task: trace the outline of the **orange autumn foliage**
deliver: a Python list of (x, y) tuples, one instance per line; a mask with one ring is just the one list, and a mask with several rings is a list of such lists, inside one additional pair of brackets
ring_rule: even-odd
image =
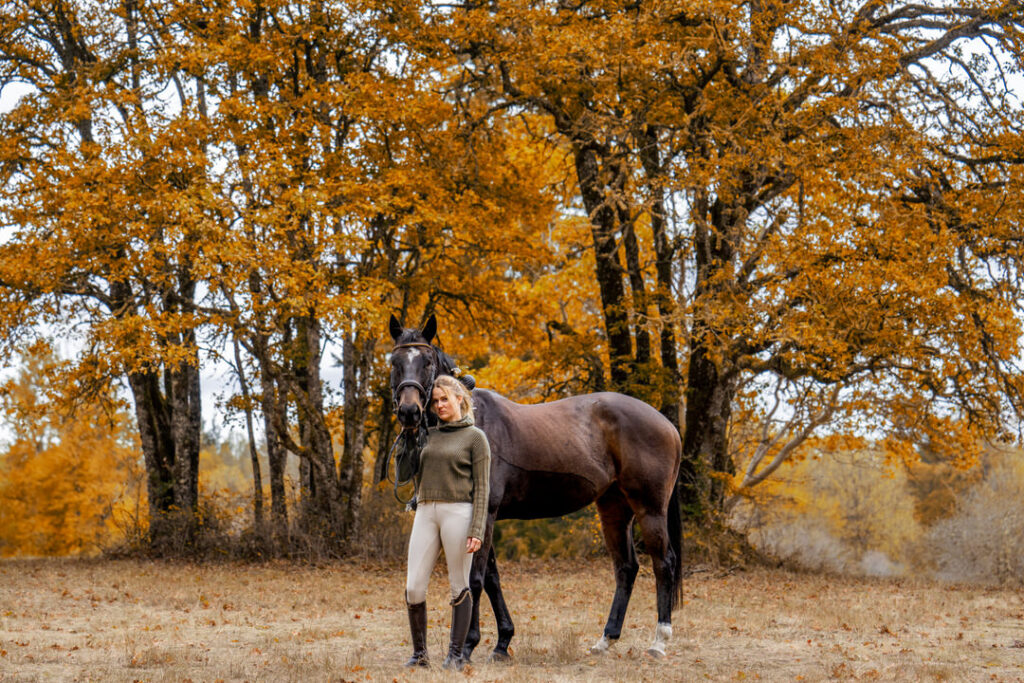
[(0, 557), (93, 554), (124, 541), (124, 532), (134, 530), (145, 507), (142, 464), (129, 418), (120, 408), (85, 402), (73, 408), (61, 404), (59, 396), (47, 396), (54, 388), (46, 386), (46, 375), (57, 367), (45, 358), (32, 358), (19, 375), (2, 386), (2, 399), (9, 442), (0, 449)]
[[(29, 84), (32, 91), (0, 117), (0, 351), (10, 352), (33, 335), (73, 335), (80, 343), (70, 374), (93, 391), (126, 376), (137, 405), (153, 513), (196, 509), (200, 427), (199, 372), (225, 357), (252, 390), (225, 403), (261, 420), (271, 458), (272, 518), (322, 523), (339, 553), (358, 530), (364, 460), (391, 442), (384, 322), (392, 311), (412, 326), (437, 313), (444, 347), (484, 385), (529, 402), (607, 388), (642, 396), (682, 427), (686, 508), (699, 519), (774, 476), (808, 439), (830, 433), (885, 440), (894, 455), (912, 459), (920, 442), (948, 443), (966, 465), (981, 439), (1012, 438), (1024, 407), (1020, 362), (1024, 120), (1011, 71), (1024, 63), (1020, 8), (1014, 2), (884, 3), (568, 2), (437, 3), (340, 0), (336, 2), (64, 2), (58, 11), (17, 0), (0, 9), (0, 85)], [(285, 458), (302, 462), (303, 509), (287, 515), (282, 484)], [(333, 357), (341, 368), (341, 383), (322, 382)]]

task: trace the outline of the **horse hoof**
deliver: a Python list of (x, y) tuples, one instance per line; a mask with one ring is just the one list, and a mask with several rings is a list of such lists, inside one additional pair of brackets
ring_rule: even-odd
[(442, 669), (449, 670), (454, 670), (459, 672), (463, 671), (468, 662), (460, 656), (456, 657), (449, 654), (442, 664)]
[(503, 651), (495, 650), (490, 655), (488, 659), (488, 663), (511, 663), (511, 657), (507, 651)]
[(665, 652), (666, 646), (672, 635), (672, 626), (668, 623), (658, 623), (656, 630), (655, 642), (648, 648), (647, 653), (654, 658), (659, 659), (665, 656)]

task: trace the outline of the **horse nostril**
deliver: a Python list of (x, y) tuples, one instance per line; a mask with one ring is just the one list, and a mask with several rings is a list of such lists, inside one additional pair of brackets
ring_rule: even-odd
[(400, 405), (397, 412), (400, 422), (407, 426), (412, 425), (419, 421), (420, 417), (420, 407), (416, 404), (404, 404)]

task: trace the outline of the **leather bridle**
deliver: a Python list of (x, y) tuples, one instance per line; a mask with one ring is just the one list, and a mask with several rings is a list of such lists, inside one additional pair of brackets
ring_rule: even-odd
[[(399, 397), (403, 389), (410, 387), (415, 388), (423, 400), (423, 407), (418, 424), (410, 426), (403, 426), (398, 435), (384, 464), (382, 479), (389, 478), (388, 472), (389, 464), (400, 442), (404, 442), (403, 451), (407, 453), (413, 453), (413, 457), (418, 461), (418, 454), (425, 441), (429, 403), (434, 382), (438, 375), (440, 360), (436, 349), (433, 345), (423, 342), (413, 342), (394, 346), (391, 353), (399, 349), (416, 348), (428, 349), (433, 357), (432, 370), (430, 378), (425, 386), (415, 379), (405, 379), (393, 388), (393, 410), (397, 412)], [(396, 464), (394, 491), (395, 498), (404, 505), (409, 505), (416, 497), (418, 490), (414, 481), (414, 494), (409, 500), (403, 500), (398, 491), (400, 486), (406, 484), (409, 480), (400, 480), (398, 468)]]
[[(429, 350), (433, 357), (431, 377), (425, 386), (415, 379), (406, 379), (399, 383), (393, 390), (393, 409), (397, 412), (399, 397), (402, 390), (408, 387), (413, 387), (418, 391), (423, 401), (423, 410), (421, 421), (425, 420), (434, 381), (438, 375), (438, 359), (435, 347), (429, 343), (421, 342), (414, 342), (393, 346), (392, 353), (397, 349), (416, 348), (424, 348)], [(410, 430), (414, 427), (403, 427), (403, 430)]]

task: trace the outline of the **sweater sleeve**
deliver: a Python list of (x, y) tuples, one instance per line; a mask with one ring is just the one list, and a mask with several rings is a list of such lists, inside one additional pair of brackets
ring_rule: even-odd
[(486, 525), (489, 494), (490, 449), (488, 440), (482, 430), (478, 430), (478, 437), (473, 447), (472, 460), (473, 492), (473, 514), (468, 537), (483, 539)]

